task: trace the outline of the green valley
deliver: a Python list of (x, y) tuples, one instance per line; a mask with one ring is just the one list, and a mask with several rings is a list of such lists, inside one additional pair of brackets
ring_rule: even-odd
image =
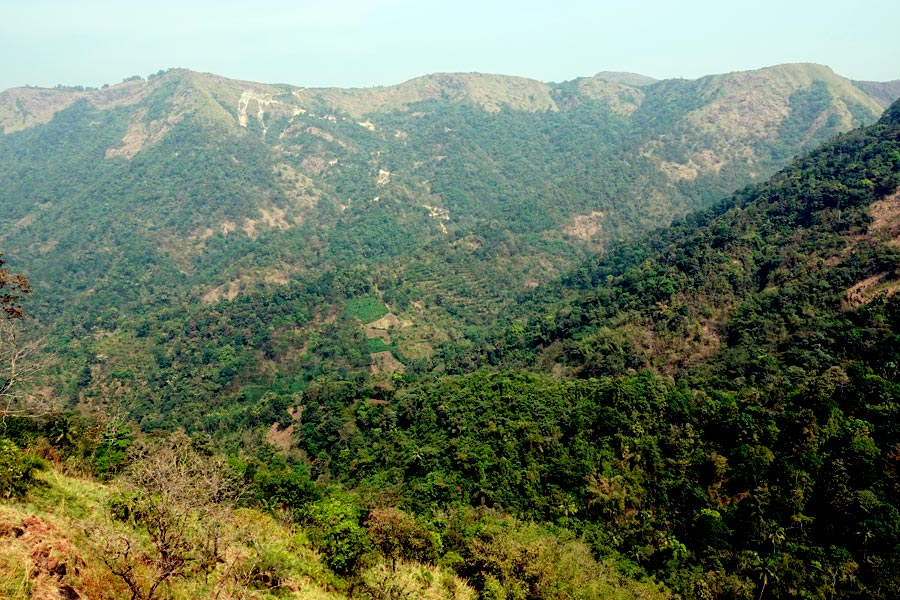
[[(555, 84), (483, 74), (436, 74), (391, 87), (349, 90), (263, 85), (177, 69), (98, 90), (21, 88), (0, 93), (0, 246), (5, 390), (0, 422), (0, 584), (0, 595), (29, 597), (236, 598), (895, 598), (900, 591), (900, 438), (897, 383), (900, 270), (900, 103), (890, 104), (897, 83), (852, 82), (821, 66), (804, 64), (664, 82), (617, 72)], [(39, 370), (30, 379), (6, 356), (38, 337), (41, 349), (20, 354)]]
[[(753, 72), (658, 82), (608, 74), (557, 84), (478, 74), (431, 75), (389, 88), (312, 90), (229, 80), (179, 69), (99, 90), (21, 88), (2, 93), (0, 167), (4, 174), (0, 245), (38, 289), (31, 312), (59, 338), (68, 372), (82, 372), (65, 394), (83, 401), (117, 388), (116, 404), (135, 405), (130, 390), (145, 389), (184, 410), (193, 402), (228, 401), (273, 387), (292, 393), (326, 372), (366, 379), (374, 371), (425, 373), (466, 371), (485, 361), (483, 329), (515, 305), (519, 296), (565, 272), (592, 253), (711, 204), (735, 188), (766, 176), (797, 152), (850, 127), (875, 120), (883, 102), (822, 66), (788, 65)], [(370, 356), (364, 330), (343, 308), (358, 297), (377, 297), (397, 318), (387, 362)], [(224, 375), (210, 373), (209, 361), (223, 352), (235, 355)], [(192, 417), (169, 415), (171, 425), (198, 426)], [(150, 369), (117, 364), (119, 356), (149, 365)], [(206, 342), (190, 338), (206, 328)], [(191, 357), (177, 355), (186, 343)]]

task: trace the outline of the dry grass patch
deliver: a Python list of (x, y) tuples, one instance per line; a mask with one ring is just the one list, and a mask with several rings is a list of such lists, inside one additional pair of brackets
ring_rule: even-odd
[(370, 370), (372, 375), (400, 373), (405, 373), (405, 366), (398, 360), (394, 356), (390, 351), (375, 352), (370, 355), (372, 362)]
[(864, 279), (848, 289), (845, 295), (845, 302), (848, 307), (855, 308), (868, 304), (877, 297), (881, 295), (888, 297), (895, 295), (900, 289), (900, 281), (892, 279), (889, 281), (887, 273), (883, 273)]
[(873, 220), (869, 227), (869, 233), (885, 235), (889, 238), (889, 243), (895, 246), (900, 245), (900, 189), (894, 193), (872, 204), (869, 208)]
[(11, 600), (47, 600), (87, 598), (119, 598), (119, 587), (96, 561), (91, 541), (84, 528), (84, 524), (109, 521), (104, 507), (109, 490), (104, 486), (50, 470), (39, 474), (42, 484), (33, 490), (24, 501), (0, 505), (0, 597)]
[(435, 566), (428, 566), (414, 562), (398, 561), (395, 569), (384, 563), (378, 564), (361, 573), (363, 597), (374, 599), (398, 598), (424, 600), (474, 600), (478, 597), (477, 592), (462, 579), (451, 572)]
[(586, 242), (595, 241), (599, 236), (602, 230), (602, 225), (606, 215), (601, 211), (592, 211), (591, 213), (573, 216), (570, 224), (563, 229), (564, 233), (568, 236), (573, 237)]

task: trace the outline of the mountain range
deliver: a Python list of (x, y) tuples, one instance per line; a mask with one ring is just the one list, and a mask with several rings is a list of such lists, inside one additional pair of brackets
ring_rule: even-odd
[[(876, 120), (897, 83), (854, 83), (819, 65), (800, 64), (686, 80), (655, 81), (639, 75), (608, 73), (553, 85), (499, 74), (435, 74), (390, 87), (362, 89), (311, 89), (239, 81), (176, 69), (97, 90), (18, 88), (0, 93), (1, 246), (32, 279), (36, 292), (33, 313), (65, 337), (82, 330), (66, 346), (77, 348), (81, 386), (68, 388), (75, 395), (119, 369), (90, 357), (135, 353), (137, 331), (184, 328), (184, 319), (210, 320), (233, 303), (253, 305), (257, 317), (244, 324), (252, 333), (225, 345), (238, 355), (242, 377), (221, 377), (233, 396), (286, 377), (285, 390), (326, 372), (367, 372), (377, 379), (403, 372), (451, 371), (473, 367), (485, 328), (534, 287), (551, 280), (595, 252), (713, 204), (730, 191), (766, 177), (796, 154), (839, 132)], [(171, 339), (145, 350), (171, 366)], [(351, 308), (356, 301), (381, 306), (361, 321)], [(323, 340), (342, 340), (338, 347), (315, 348)], [(259, 312), (275, 301), (279, 316)], [(193, 358), (190, 371), (203, 367), (202, 359)]]
[[(98, 586), (139, 597), (141, 579), (173, 549), (156, 545), (157, 498), (168, 498), (181, 523), (224, 523), (222, 547), (192, 529), (177, 530), (186, 566), (158, 580), (176, 598), (221, 591), (368, 598), (423, 595), (446, 598), (895, 598), (900, 590), (900, 336), (900, 102), (888, 103), (898, 84), (851, 82), (817, 65), (788, 65), (685, 82), (614, 73), (558, 84), (476, 74), (434, 75), (386, 89), (315, 90), (247, 83), (177, 69), (103, 89), (10, 90), (2, 94), (0, 243), (9, 273), (27, 274), (34, 290), (23, 306), (52, 354), (32, 392), (79, 409), (28, 420), (1, 415), (0, 492), (16, 497), (38, 463), (14, 444), (27, 445), (58, 467), (120, 480), (108, 488), (51, 474), (23, 501), (4, 501), (0, 522), (0, 561), (26, 585)], [(64, 549), (81, 570), (51, 569), (47, 560), (22, 573), (13, 551), (54, 527), (73, 532)], [(170, 490), (143, 469), (157, 465), (206, 465)], [(243, 509), (226, 493), (199, 501), (219, 471), (242, 491)], [(261, 521), (279, 513), (288, 526), (267, 525), (270, 540), (251, 536), (246, 521)], [(62, 555), (21, 547), (22, 561)]]

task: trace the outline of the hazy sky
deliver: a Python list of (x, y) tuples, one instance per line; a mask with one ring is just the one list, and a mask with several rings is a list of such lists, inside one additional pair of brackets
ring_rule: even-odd
[(184, 67), (240, 79), (305, 86), (366, 86), (398, 83), (423, 74), (442, 71), (476, 71), (525, 76), (546, 81), (562, 81), (603, 71), (632, 71), (659, 78), (699, 76), (790, 62), (824, 63), (849, 79), (900, 80), (900, 1), (762, 0), (736, 2), (703, 0), (534, 1), (453, 0), (329, 0), (311, 1), (240, 0), (157, 0), (146, 2), (99, 0), (0, 0), (0, 90), (19, 85), (53, 86), (57, 84), (97, 86), (171, 67)]

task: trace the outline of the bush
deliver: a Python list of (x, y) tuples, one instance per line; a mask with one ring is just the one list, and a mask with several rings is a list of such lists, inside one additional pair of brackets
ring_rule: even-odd
[(441, 541), (439, 536), (431, 531), (414, 517), (394, 508), (371, 510), (365, 523), (369, 537), (384, 556), (391, 560), (394, 569), (398, 558), (432, 564), (438, 558), (441, 548)]
[(371, 544), (366, 531), (359, 522), (363, 510), (351, 497), (341, 494), (336, 494), (311, 505), (308, 510), (307, 523), (311, 528), (311, 539), (321, 553), (327, 566), (340, 575), (347, 575), (355, 572), (361, 567), (365, 557), (371, 550)]
[(0, 437), (0, 497), (6, 498), (23, 496), (36, 482), (34, 472), (45, 467), (44, 463), (38, 457), (22, 451), (17, 445), (10, 440)]
[(317, 499), (318, 491), (305, 468), (298, 465), (292, 470), (279, 472), (261, 471), (256, 474), (254, 481), (257, 492), (258, 499), (269, 506), (282, 506), (293, 509), (301, 509)]

